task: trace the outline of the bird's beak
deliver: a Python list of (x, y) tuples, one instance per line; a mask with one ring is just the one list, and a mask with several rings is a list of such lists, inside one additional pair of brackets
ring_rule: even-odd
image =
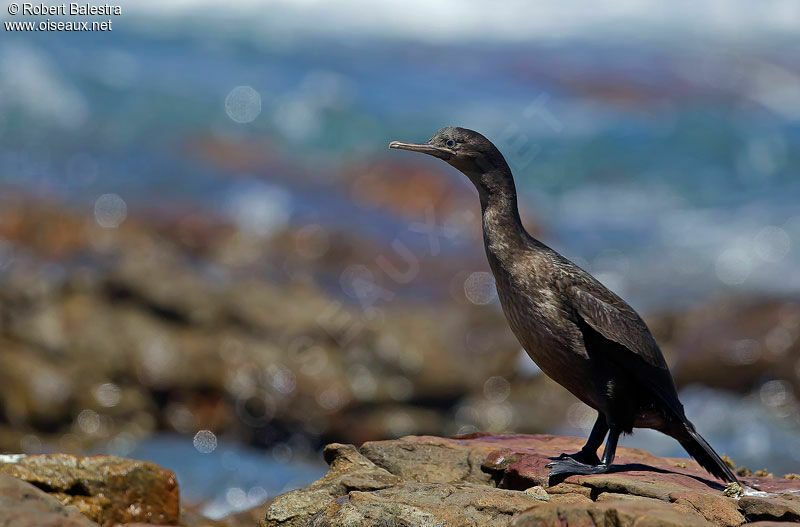
[(392, 141), (388, 144), (390, 149), (401, 149), (428, 154), (441, 159), (446, 160), (450, 159), (453, 154), (449, 149), (425, 143), (409, 143), (397, 141)]

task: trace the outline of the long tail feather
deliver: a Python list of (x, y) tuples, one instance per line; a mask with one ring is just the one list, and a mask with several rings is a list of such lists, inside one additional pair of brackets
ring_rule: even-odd
[(720, 457), (708, 443), (695, 429), (692, 423), (686, 420), (679, 428), (673, 436), (698, 463), (709, 472), (718, 478), (727, 482), (738, 482), (737, 478), (734, 474), (731, 469)]

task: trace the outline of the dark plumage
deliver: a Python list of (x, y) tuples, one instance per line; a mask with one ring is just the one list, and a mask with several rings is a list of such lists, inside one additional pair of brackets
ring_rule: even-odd
[[(660, 350), (643, 320), (628, 304), (579, 267), (528, 234), (520, 222), (515, 184), (509, 167), (499, 150), (481, 134), (464, 128), (448, 127), (439, 131), (426, 143), (418, 144), (393, 141), (389, 147), (426, 153), (444, 160), (465, 174), (477, 188), (481, 205), (485, 249), (496, 283), (501, 305), (512, 330), (526, 351), (542, 370), (586, 404), (597, 410), (599, 415), (585, 446), (576, 454), (564, 454), (551, 464), (551, 479), (569, 475), (606, 472), (613, 461), (620, 433), (631, 433), (633, 428), (653, 428), (675, 438), (703, 467), (722, 480), (734, 482), (736, 477), (689, 421), (679, 400), (674, 382)], [(608, 438), (602, 461), (597, 456), (597, 451), (608, 433)]]

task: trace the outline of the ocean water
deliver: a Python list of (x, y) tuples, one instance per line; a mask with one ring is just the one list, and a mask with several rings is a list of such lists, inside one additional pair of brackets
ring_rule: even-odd
[[(314, 221), (355, 230), (377, 222), (386, 227), (376, 235), (387, 239), (408, 229), (405, 223), (381, 222), (380, 211), (356, 210), (337, 186), (348, 163), (363, 158), (407, 162), (410, 154), (385, 151), (389, 139), (424, 140), (443, 125), (457, 124), (482, 131), (499, 145), (514, 169), (523, 195), (521, 207), (545, 226), (544, 240), (574, 259), (640, 308), (687, 304), (724, 291), (786, 294), (800, 290), (800, 206), (800, 65), (792, 32), (767, 36), (752, 31), (739, 38), (720, 30), (679, 32), (670, 26), (635, 34), (565, 30), (527, 39), (469, 36), (470, 20), (431, 32), (442, 38), (414, 39), (412, 20), (381, 36), (370, 30), (280, 33), (274, 28), (242, 23), (243, 8), (226, 16), (210, 9), (169, 16), (147, 3), (107, 34), (6, 33), (0, 44), (0, 186), (71, 200), (88, 210), (100, 194), (119, 194), (131, 213), (202, 204), (264, 235), (288, 222)], [(208, 143), (246, 146), (245, 154), (232, 148), (221, 163), (203, 153)], [(244, 156), (264, 156), (259, 162), (236, 162)], [(289, 25), (294, 8), (281, 12)], [(465, 184), (453, 172), (453, 185)]]
[(303, 487), (325, 474), (327, 467), (322, 458), (292, 459), (289, 452), (266, 452), (247, 447), (234, 441), (221, 440), (214, 443), (213, 448), (205, 448), (190, 437), (170, 435), (159, 435), (140, 443), (124, 455), (132, 458), (151, 461), (176, 473), (183, 503), (200, 507), (199, 511), (206, 516), (216, 519), (257, 506), (278, 494)]

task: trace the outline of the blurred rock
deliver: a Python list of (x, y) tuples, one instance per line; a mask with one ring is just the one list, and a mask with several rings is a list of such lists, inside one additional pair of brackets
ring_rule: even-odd
[[(343, 172), (354, 201), (364, 206), (386, 210), (411, 220), (433, 222), (454, 236), (459, 236), (475, 241), (482, 239), (479, 210), (477, 206), (477, 193), (471, 183), (462, 175), (454, 171), (438, 167), (434, 168), (425, 162), (413, 161), (402, 162), (381, 160), (354, 164), (345, 168)], [(536, 236), (542, 232), (541, 226), (532, 218), (522, 217), (530, 233)]]
[[(159, 430), (191, 435), (202, 429), (264, 447), (292, 441), (295, 453), (307, 452), (329, 440), (357, 442), (411, 434), (449, 435), (474, 432), (538, 432), (568, 425), (576, 429), (591, 426), (590, 417), (571, 395), (538, 372), (510, 332), (488, 282), (486, 291), (472, 291), (470, 278), (486, 272), (484, 255), (413, 250), (410, 264), (393, 245), (316, 224), (289, 226), (269, 237), (255, 236), (212, 214), (194, 210), (154, 211), (145, 217), (130, 215), (118, 229), (103, 229), (85, 216), (58, 204), (0, 198), (0, 237), (4, 255), (0, 276), (0, 450), (38, 453), (102, 448), (124, 456), (136, 442)], [(759, 397), (780, 410), (797, 407), (800, 304), (790, 300), (717, 302), (699, 310), (649, 319), (681, 385), (697, 382), (736, 391), (759, 390)], [(408, 167), (376, 165), (352, 168), (353, 187), (370, 206), (387, 207), (407, 221), (425, 221), (427, 199), (440, 211), (455, 211), (475, 198), (441, 174), (433, 177), (423, 168), (419, 179), (432, 185), (428, 196), (397, 197), (393, 190)], [(390, 180), (377, 177), (375, 171), (397, 173)], [(444, 215), (434, 222), (444, 229)]]
[[(223, 518), (216, 520), (209, 519), (191, 508), (183, 507), (181, 511), (181, 517), (179, 525), (183, 527), (253, 527), (258, 525), (259, 521), (263, 518), (265, 506), (261, 505), (241, 512), (231, 514)], [(132, 524), (125, 524), (128, 527)]]
[[(0, 449), (33, 453), (108, 445), (122, 454), (134, 442), (161, 428), (190, 435), (201, 429), (232, 435), (251, 443), (268, 445), (300, 434), (310, 436), (312, 446), (321, 435), (355, 442), (410, 433), (456, 433), (451, 415), (465, 394), (474, 394), (469, 405), (481, 402), (487, 375), (513, 375), (519, 349), (496, 306), (469, 303), (458, 280), (454, 297), (446, 290), (441, 300), (413, 302), (400, 296), (406, 288), (380, 270), (380, 253), (352, 241), (341, 244), (354, 250), (325, 261), (313, 259), (308, 276), (351, 276), (338, 295), (312, 280), (265, 278), (240, 261), (232, 263), (225, 251), (233, 244), (256, 246), (259, 262), (270, 270), (285, 264), (301, 269), (303, 249), (294, 261), (279, 257), (293, 252), (301, 235), (280, 234), (272, 242), (207, 222), (192, 222), (190, 229), (156, 215), (143, 221), (130, 216), (117, 230), (106, 230), (82, 221), (72, 211), (23, 202), (0, 211), (1, 232), (13, 245), (9, 265), (0, 270), (0, 402)], [(382, 273), (387, 283), (345, 273), (353, 258), (373, 258), (371, 268)], [(54, 253), (48, 248), (60, 234), (45, 225), (60, 218), (77, 232)], [(439, 280), (440, 267), (433, 278), (421, 271), (418, 281)], [(493, 429), (504, 430), (510, 421), (501, 418)], [(463, 425), (480, 426), (479, 411), (475, 420)]]
[(748, 392), (771, 380), (782, 380), (793, 386), (796, 391), (800, 391), (800, 377), (797, 366), (800, 355), (800, 301), (789, 299), (737, 300), (717, 301), (696, 310), (654, 318), (654, 330), (661, 334), (662, 340), (674, 363), (673, 372), (679, 384), (701, 383), (707, 386), (740, 392)]
[[(772, 478), (745, 478), (746, 484), (763, 492), (758, 497), (728, 498), (722, 494), (724, 487), (689, 459), (660, 458), (641, 450), (620, 447), (613, 473), (588, 476), (572, 476), (557, 485), (548, 488), (547, 463), (560, 453), (577, 451), (583, 440), (549, 435), (513, 436), (478, 436), (449, 439), (425, 436), (367, 443), (358, 448), (337, 443), (326, 448), (329, 473), (307, 487), (280, 495), (269, 503), (261, 527), (306, 526), (385, 525), (390, 518), (399, 524), (421, 526), (460, 525), (522, 526), (571, 525), (627, 527), (638, 525), (669, 526), (739, 526), (755, 520), (796, 521), (798, 482)], [(536, 492), (523, 492), (537, 485)]]
[(179, 495), (177, 482), (173, 473), (152, 463), (107, 456), (80, 457), (64, 454), (24, 456), (0, 461), (0, 472), (29, 483), (46, 492), (63, 504), (73, 507), (85, 516), (103, 526), (110, 526), (119, 523), (148, 523), (162, 525), (177, 525), (179, 518)]

